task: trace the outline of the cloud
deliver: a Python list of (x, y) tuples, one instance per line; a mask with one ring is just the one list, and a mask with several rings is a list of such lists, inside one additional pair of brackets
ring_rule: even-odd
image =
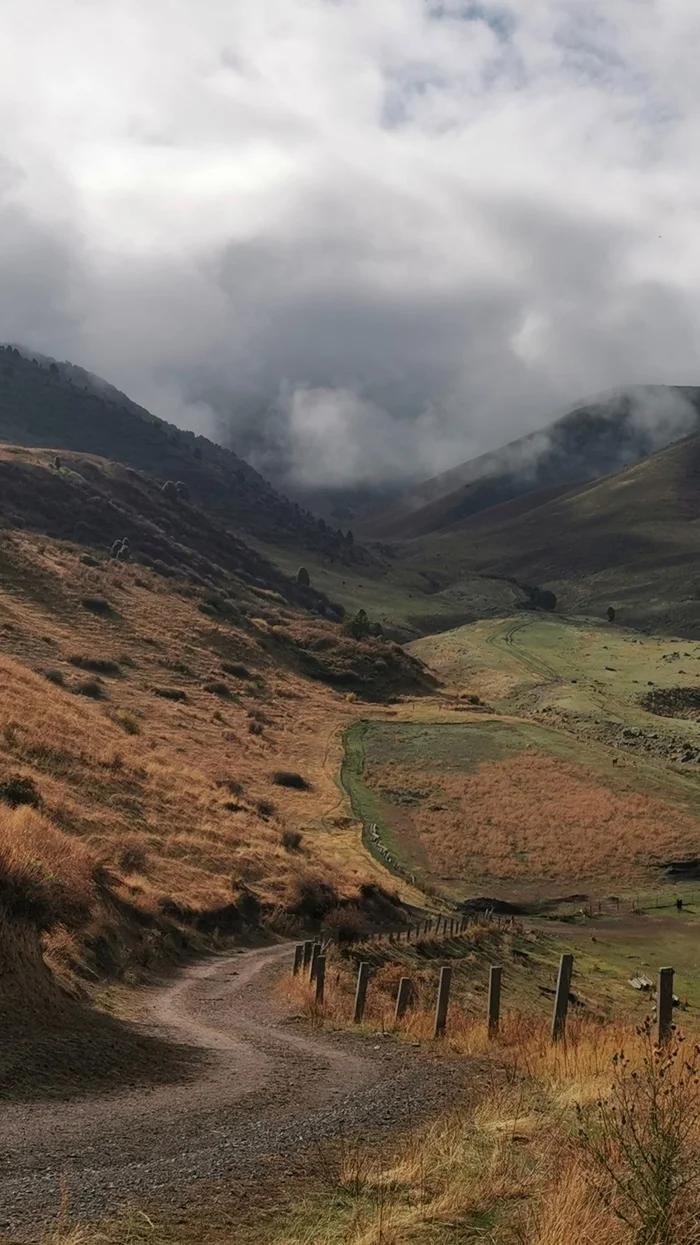
[[(6, 0), (0, 72), (0, 336), (88, 366), (164, 417), (219, 437), (291, 486), (378, 484), (430, 475), (533, 429), (588, 395), (614, 386), (698, 381), (697, 344), (700, 331), (700, 176), (691, 157), (700, 137), (696, 56), (698, 16), (690, 0), (538, 0), (473, 3), (445, 0), (262, 0), (250, 5), (180, 0), (104, 0), (97, 8), (79, 0)], [(651, 407), (643, 419), (668, 429), (669, 412)]]

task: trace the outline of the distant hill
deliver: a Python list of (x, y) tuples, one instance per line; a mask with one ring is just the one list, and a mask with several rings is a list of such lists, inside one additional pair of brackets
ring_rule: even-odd
[(157, 418), (112, 386), (75, 365), (28, 357), (14, 346), (0, 347), (0, 442), (96, 455), (144, 472), (160, 481), (183, 481), (192, 499), (236, 534), (253, 537), (268, 544), (291, 547), (344, 565), (369, 559), (368, 553), (348, 542), (344, 535), (274, 490), (267, 481), (232, 451)]
[(383, 508), (368, 512), (359, 528), (364, 532), (383, 539), (406, 539), (448, 529), (475, 513), (542, 489), (563, 492), (575, 484), (596, 479), (633, 463), (700, 428), (700, 387), (644, 386), (613, 394), (575, 410), (545, 428), (455, 468), (420, 485)]
[(700, 636), (700, 434), (694, 434), (626, 469), (562, 493), (542, 490), (470, 516), (449, 530), (407, 543), (399, 550), (402, 574), (429, 566), (437, 596), (445, 601), (445, 608), (476, 576), (502, 593), (507, 583), (531, 583), (554, 590), (560, 611), (604, 613), (607, 604), (617, 607), (620, 622), (688, 636)]

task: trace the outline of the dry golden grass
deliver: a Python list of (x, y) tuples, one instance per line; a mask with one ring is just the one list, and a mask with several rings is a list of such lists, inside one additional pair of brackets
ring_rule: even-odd
[[(413, 1010), (397, 1025), (397, 1033), (441, 1056), (468, 1058), (486, 1090), (475, 1106), (454, 1112), (400, 1141), (400, 1159), (371, 1155), (365, 1146), (351, 1152), (337, 1179), (340, 1188), (357, 1191), (351, 1218), (338, 1198), (325, 1209), (313, 1204), (299, 1209), (299, 1224), (271, 1239), (278, 1245), (385, 1245), (455, 1245), (464, 1239), (485, 1239), (495, 1245), (669, 1245), (695, 1245), (698, 1239), (697, 1174), (700, 1170), (700, 1089), (698, 1083), (699, 1049), (672, 1043), (668, 1055), (655, 1051), (648, 1034), (624, 1024), (569, 1023), (566, 1043), (552, 1045), (546, 1022), (513, 1012), (503, 1018), (499, 1040), (489, 1042), (485, 1025), (451, 1005), (446, 1038), (434, 1043), (432, 1006), (420, 995)], [(324, 1006), (316, 1008), (308, 985), (290, 977), (285, 986), (291, 997), (317, 1025), (347, 1025), (349, 1017), (346, 969), (337, 980), (334, 967)], [(383, 976), (373, 978), (365, 1029), (392, 1029), (394, 990)], [(601, 1101), (615, 1124), (602, 1131)], [(668, 1205), (668, 1217), (656, 1222), (657, 1207)], [(593, 1157), (602, 1152), (603, 1166)]]
[(582, 880), (639, 879), (652, 863), (694, 851), (698, 830), (697, 823), (676, 806), (638, 793), (614, 791), (582, 766), (567, 763), (545, 753), (532, 750), (507, 759), (482, 763), (475, 772), (447, 772), (398, 766), (369, 766), (366, 774), (374, 787), (422, 789), (428, 793), (421, 802), (401, 811), (415, 826), (436, 872), (467, 878), (473, 883), (485, 879), (557, 885), (573, 881), (580, 890)]
[[(102, 924), (116, 956), (114, 967), (123, 972), (129, 957), (119, 960), (114, 905), (104, 902), (106, 892), (162, 930), (165, 945), (173, 923), (187, 933), (200, 918), (220, 910), (223, 929), (237, 900), (251, 892), (271, 911), (289, 906), (304, 879), (317, 879), (348, 897), (365, 881), (395, 882), (363, 852), (359, 827), (349, 818), (335, 780), (340, 764), (340, 731), (352, 710), (344, 695), (288, 669), (267, 646), (264, 597), (253, 592), (238, 603), (239, 622), (202, 615), (199, 597), (185, 586), (133, 564), (84, 565), (78, 551), (53, 541), (15, 534), (3, 548), (3, 587), (0, 598), (0, 784), (13, 774), (32, 779), (42, 800), (40, 810), (3, 811), (0, 826), (0, 861), (9, 878), (31, 875), (39, 890), (66, 898), (74, 890), (76, 903), (44, 937), (47, 960), (65, 979), (91, 971), (81, 948), (89, 929), (91, 942)], [(299, 772), (310, 786), (301, 791), (275, 785), (272, 775), (281, 769)], [(96, 700), (77, 693), (86, 670), (96, 664), (106, 673), (93, 675), (102, 694)], [(302, 834), (300, 851), (286, 851), (281, 840), (285, 830)], [(96, 614), (81, 604), (87, 598), (106, 599), (112, 613)], [(157, 927), (146, 948), (141, 932), (136, 940), (149, 960), (156, 950)], [(293, 610), (268, 600), (276, 618), (294, 618)], [(212, 682), (224, 688), (226, 696), (205, 690)], [(164, 697), (162, 692), (185, 693), (181, 701)]]

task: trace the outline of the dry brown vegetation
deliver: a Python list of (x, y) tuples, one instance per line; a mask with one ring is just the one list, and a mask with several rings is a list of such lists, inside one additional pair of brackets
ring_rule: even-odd
[[(667, 1048), (656, 1049), (650, 1028), (573, 1019), (569, 1023), (566, 1043), (551, 1044), (548, 1022), (515, 1011), (504, 1015), (498, 1040), (489, 1040), (485, 1021), (451, 1004), (446, 1037), (437, 1043), (432, 1040), (433, 1014), (427, 998), (419, 995), (404, 1019), (394, 1024), (395, 980), (386, 972), (373, 977), (364, 1029), (395, 1032), (400, 1038), (429, 1048), (437, 1057), (468, 1058), (481, 1087), (478, 1099), (403, 1138), (395, 1154), (374, 1153), (360, 1143), (345, 1147), (336, 1177), (336, 1198), (310, 1199), (285, 1217), (287, 1229), (274, 1237), (276, 1245), (402, 1245), (482, 1239), (500, 1245), (695, 1245), (700, 1235), (700, 1049), (676, 1032)], [(334, 963), (325, 1003), (318, 1007), (308, 984), (290, 977), (283, 986), (296, 1009), (302, 1008), (316, 1026), (346, 1026), (351, 1015), (352, 977), (344, 963)]]
[[(183, 576), (168, 578), (137, 564), (83, 556), (79, 547), (27, 534), (5, 533), (0, 541), (0, 905), (9, 917), (40, 933), (44, 959), (62, 988), (79, 997), (105, 975), (131, 976), (185, 948), (209, 945), (217, 933), (237, 932), (294, 913), (296, 921), (318, 920), (338, 902), (361, 901), (360, 884), (389, 879), (362, 851), (359, 828), (347, 817), (335, 780), (341, 754), (339, 732), (352, 710), (344, 693), (300, 672), (304, 660), (294, 635), (326, 636), (325, 658), (352, 679), (354, 660), (365, 679), (381, 643), (353, 644), (328, 622), (309, 624), (275, 592), (229, 579), (226, 610), (202, 611), (202, 591)], [(16, 792), (31, 794), (31, 804), (14, 807)], [(84, 606), (95, 599), (107, 604), (97, 612)], [(281, 627), (290, 635), (283, 645), (275, 636)]]
[(420, 791), (422, 798), (401, 810), (415, 828), (435, 870), (475, 882), (493, 878), (515, 883), (563, 885), (573, 883), (580, 890), (582, 881), (612, 884), (610, 879), (632, 881), (648, 870), (651, 861), (657, 863), (695, 851), (698, 824), (678, 806), (631, 791), (612, 790), (596, 775), (582, 766), (567, 763), (543, 752), (531, 750), (514, 757), (481, 763), (474, 772), (458, 772), (393, 765), (367, 765), (366, 777), (375, 789)]

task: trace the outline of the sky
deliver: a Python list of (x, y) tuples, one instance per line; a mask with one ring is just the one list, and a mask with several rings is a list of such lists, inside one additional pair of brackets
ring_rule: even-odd
[(700, 11), (694, 0), (509, 0), (495, 4), (447, 0), (14, 0), (3, 0), (0, 48), (0, 338), (94, 370), (164, 418), (224, 441), (289, 488), (380, 486), (432, 475), (548, 422), (568, 406), (609, 388), (642, 383), (700, 384)]

